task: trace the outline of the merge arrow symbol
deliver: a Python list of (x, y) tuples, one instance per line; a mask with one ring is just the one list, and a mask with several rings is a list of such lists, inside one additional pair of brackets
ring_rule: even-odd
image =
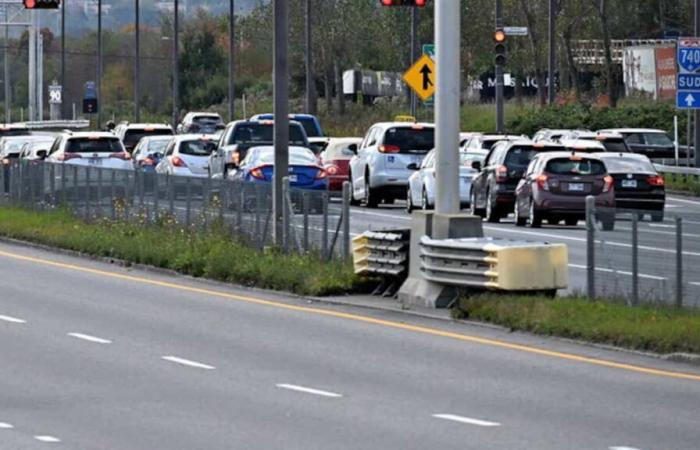
[(693, 95), (689, 93), (685, 98), (685, 103), (686, 101), (687, 106), (692, 107), (695, 101), (695, 99)]
[(420, 70), (420, 72), (423, 76), (422, 85), (423, 83), (423, 89), (424, 91), (428, 90), (429, 87), (433, 85), (433, 83), (430, 78), (432, 71), (429, 66), (426, 63)]

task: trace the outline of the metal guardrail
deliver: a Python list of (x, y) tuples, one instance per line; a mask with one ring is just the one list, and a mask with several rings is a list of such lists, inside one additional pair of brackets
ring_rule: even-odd
[(437, 240), (424, 236), (421, 240), (421, 272), (427, 280), (440, 284), (485, 290), (554, 292), (558, 289), (566, 288), (568, 284), (568, 254), (566, 245), (487, 238), (474, 238)]
[(656, 170), (661, 173), (667, 173), (677, 175), (689, 176), (700, 177), (700, 168), (690, 167), (673, 166), (658, 164), (653, 164)]
[(90, 120), (47, 120), (45, 121), (29, 121), (15, 124), (22, 126), (25, 126), (30, 129), (35, 130), (40, 130), (44, 129), (49, 130), (78, 129), (85, 129), (90, 127)]
[(410, 229), (401, 229), (399, 230), (387, 230), (379, 232), (368, 231), (353, 239), (353, 251), (355, 272), (359, 274), (382, 277), (383, 281), (375, 291), (375, 295), (393, 296), (401, 283), (406, 278), (409, 266)]

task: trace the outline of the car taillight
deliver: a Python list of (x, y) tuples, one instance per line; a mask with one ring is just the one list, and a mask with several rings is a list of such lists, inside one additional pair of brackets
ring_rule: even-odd
[(398, 153), (400, 152), (400, 148), (399, 146), (391, 145), (382, 145), (380, 146), (379, 147), (379, 152), (382, 153)]
[(328, 175), (335, 175), (337, 174), (339, 169), (337, 166), (333, 165), (329, 165), (325, 167), (325, 170)]
[(649, 185), (654, 186), (664, 186), (665, 182), (663, 177), (659, 175), (653, 175), (648, 178), (648, 181)]
[(259, 167), (255, 168), (250, 171), (250, 175), (255, 178), (260, 180), (264, 180), (265, 178), (262, 169), (262, 167)]
[(315, 178), (317, 180), (325, 179), (327, 177), (327, 173), (324, 169), (319, 167), (316, 175)]
[(548, 176), (546, 175), (539, 175), (536, 179), (537, 184), (539, 188), (548, 191), (550, 190), (548, 180)]
[(603, 192), (608, 192), (612, 190), (614, 184), (614, 180), (612, 176), (608, 175), (606, 175), (603, 179), (604, 183)]
[(502, 165), (496, 169), (496, 182), (498, 183), (502, 183), (506, 181), (507, 180), (508, 170), (506, 166)]
[(2, 160), (2, 164), (5, 165), (10, 165), (11, 161), (9, 158), (3, 158)]
[(178, 167), (187, 167), (187, 165), (180, 157), (176, 156), (174, 156), (171, 160), (173, 166)]
[(120, 159), (126, 161), (131, 160), (131, 156), (129, 153), (125, 152), (115, 152), (117, 153), (112, 153), (108, 156), (111, 158)]
[(83, 157), (79, 154), (73, 153), (64, 153), (59, 155), (57, 158), (60, 161), (67, 161), (73, 159), (81, 158)]

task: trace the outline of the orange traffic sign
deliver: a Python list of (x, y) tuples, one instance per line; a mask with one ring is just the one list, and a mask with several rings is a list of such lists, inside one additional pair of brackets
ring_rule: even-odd
[(410, 88), (417, 94), (420, 99), (424, 101), (433, 96), (435, 92), (436, 74), (436, 69), (434, 61), (427, 55), (423, 55), (409, 70), (404, 73), (403, 79)]

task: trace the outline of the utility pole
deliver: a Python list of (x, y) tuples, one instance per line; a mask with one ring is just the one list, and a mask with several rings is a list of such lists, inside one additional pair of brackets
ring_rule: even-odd
[(65, 111), (67, 104), (65, 93), (67, 93), (66, 83), (66, 74), (65, 53), (66, 39), (65, 16), (65, 8), (66, 10), (65, 1), (62, 1), (60, 6), (61, 10), (61, 25), (61, 64), (60, 62), (61, 70), (61, 84), (62, 88), (63, 102), (61, 105), (61, 118), (64, 119), (67, 115)]
[(37, 31), (37, 73), (36, 80), (37, 84), (36, 87), (37, 99), (36, 120), (41, 121), (43, 120), (43, 64), (44, 60), (43, 41), (43, 37), (40, 26)]
[(315, 82), (313, 70), (312, 32), (312, 11), (311, 4), (312, 0), (305, 0), (305, 66), (306, 71), (305, 73), (306, 83), (305, 92), (306, 96), (305, 103), (305, 111), (306, 113), (315, 115), (317, 111)]
[(549, 15), (548, 19), (549, 33), (549, 40), (548, 47), (549, 45), (548, 66), (548, 77), (549, 81), (548, 86), (548, 102), (551, 106), (555, 100), (555, 67), (556, 63), (555, 44), (555, 33), (556, 21), (555, 0), (549, 0)]
[(28, 97), (29, 102), (28, 107), (28, 120), (31, 121), (35, 120), (36, 96), (36, 15), (36, 10), (30, 11), (31, 23), (28, 35), (29, 43), (28, 86)]
[(274, 98), (274, 149), (275, 153), (274, 164), (273, 204), (274, 228), (274, 242), (280, 249), (283, 245), (283, 213), (284, 209), (283, 186), (283, 178), (288, 176), (289, 151), (288, 84), (289, 73), (288, 60), (288, 0), (273, 0), (274, 28), (273, 72), (274, 84), (273, 92)]
[(229, 68), (228, 91), (228, 111), (229, 121), (234, 121), (235, 105), (235, 86), (234, 82), (235, 70), (235, 61), (234, 57), (235, 45), (235, 0), (229, 0)]
[[(698, 110), (695, 110), (693, 115), (694, 121), (694, 140), (695, 162), (695, 167), (700, 167), (700, 114)], [(695, 0), (694, 2), (695, 12), (694, 33), (696, 37), (700, 36), (700, 0)]]
[[(503, 133), (505, 128), (504, 123), (504, 81), (503, 66), (496, 61), (495, 68), (495, 75), (496, 81), (495, 92), (496, 114), (496, 129), (497, 133)], [(495, 29), (498, 30), (502, 29), (503, 25), (502, 14), (502, 0), (495, 0)]]
[(97, 57), (96, 92), (98, 101), (97, 116), (96, 114), (97, 120), (96, 126), (98, 130), (102, 128), (101, 115), (104, 105), (102, 95), (102, 0), (98, 0), (97, 5)]
[(9, 6), (6, 2), (4, 6), (5, 25), (4, 34), (4, 64), (3, 62), (4, 70), (4, 85), (5, 123), (10, 123), (11, 121), (10, 77), (8, 54), (9, 40), (9, 17), (8, 10)]
[[(417, 60), (418, 46), (418, 7), (414, 6), (411, 9), (411, 32), (410, 55), (410, 64), (412, 64)], [(411, 111), (410, 115), (416, 118), (417, 112), (417, 105), (418, 101), (417, 96), (411, 89), (410, 95), (411, 93), (410, 102)]]
[(135, 56), (134, 89), (134, 122), (140, 122), (140, 0), (135, 0)]
[(179, 0), (174, 0), (174, 15), (173, 30), (172, 53), (172, 103), (172, 124), (174, 130), (176, 128), (179, 120), (179, 49)]
[(454, 62), (460, 60), (460, 1), (436, 1), (435, 6), (435, 42), (437, 50), (437, 78), (435, 99), (436, 145), (436, 190), (435, 211), (438, 215), (456, 214), (460, 211), (459, 184), (459, 157), (458, 153), (460, 125), (460, 65)]

